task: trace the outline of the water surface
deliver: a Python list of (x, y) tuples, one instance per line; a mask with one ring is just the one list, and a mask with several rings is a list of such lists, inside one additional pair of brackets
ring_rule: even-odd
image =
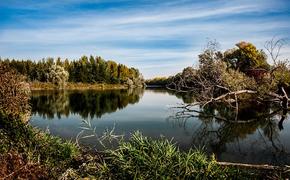
[[(182, 103), (191, 101), (191, 96), (182, 94), (178, 94), (162, 89), (135, 89), (135, 90), (85, 91), (34, 91), (31, 98), (32, 112), (32, 118), (30, 122), (33, 126), (49, 131), (51, 134), (75, 141), (76, 137), (80, 133), (83, 120), (90, 122), (96, 133), (100, 135), (107, 129), (114, 129), (114, 134), (123, 134), (127, 139), (133, 131), (141, 131), (144, 135), (158, 139), (161, 135), (166, 138), (171, 139), (183, 150), (187, 150), (191, 148), (203, 148), (209, 154), (214, 153), (219, 161), (224, 161), (250, 163), (290, 164), (290, 144), (289, 140), (290, 136), (290, 127), (289, 120), (280, 121), (282, 116), (280, 111), (276, 112), (270, 107), (262, 108), (252, 104), (251, 106), (259, 108), (245, 108), (246, 110), (240, 114), (239, 119), (241, 119), (252, 114), (264, 114), (267, 112), (271, 116), (259, 116), (259, 119), (248, 123), (243, 123), (235, 124), (227, 122), (211, 117), (201, 116), (191, 113), (194, 116), (176, 116), (177, 109), (169, 108)], [(218, 114), (224, 116), (233, 116), (225, 107), (212, 107), (202, 110), (207, 114)], [(80, 139), (80, 143), (91, 147), (100, 148), (95, 138)]]

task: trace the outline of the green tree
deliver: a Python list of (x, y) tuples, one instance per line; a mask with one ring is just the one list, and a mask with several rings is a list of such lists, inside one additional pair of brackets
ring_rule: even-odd
[(107, 66), (106, 71), (109, 76), (108, 81), (110, 83), (117, 83), (119, 82), (118, 77), (118, 66), (116, 62), (112, 61), (107, 61)]
[(131, 68), (121, 64), (117, 64), (116, 62), (111, 60), (107, 61), (98, 56), (94, 58), (93, 56), (88, 57), (83, 55), (80, 59), (74, 61), (70, 61), (66, 58), (64, 62), (59, 58), (56, 59), (56, 61), (52, 58), (43, 59), (40, 61), (35, 62), (30, 60), (12, 60), (6, 59), (0, 61), (5, 65), (14, 69), (21, 74), (28, 77), (28, 81), (38, 81), (43, 82), (52, 81), (46, 76), (49, 74), (50, 70), (53, 65), (61, 66), (69, 73), (69, 77), (68, 81), (73, 82), (94, 83), (98, 82), (107, 83), (125, 83), (129, 79), (132, 81), (139, 80), (143, 79), (141, 75), (137, 69)]

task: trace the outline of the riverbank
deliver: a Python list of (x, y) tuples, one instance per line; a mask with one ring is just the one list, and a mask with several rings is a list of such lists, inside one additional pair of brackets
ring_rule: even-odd
[(214, 156), (208, 157), (201, 150), (195, 149), (185, 152), (181, 152), (172, 142), (162, 138), (158, 140), (154, 140), (144, 136), (138, 132), (133, 133), (128, 141), (121, 139), (117, 139), (110, 133), (106, 135), (102, 142), (106, 140), (111, 141), (112, 139), (117, 141), (118, 147), (114, 149), (107, 148), (103, 151), (99, 151), (95, 149), (87, 150), (72, 141), (66, 141), (48, 134), (28, 125), (10, 118), (0, 118), (0, 161), (1, 165), (0, 178), (9, 179), (16, 179), (20, 178), (29, 179), (78, 179), (82, 178), (99, 179), (258, 179), (285, 178), (290, 175), (278, 169), (268, 170), (261, 169), (241, 168), (227, 165), (225, 166), (217, 162)]
[[(123, 89), (128, 89), (128, 86), (123, 84), (112, 84), (100, 83), (96, 84), (82, 83), (74, 83), (68, 82), (64, 88), (64, 90), (86, 90), (90, 89), (95, 90), (104, 90)], [(57, 86), (51, 83), (47, 82), (30, 82), (30, 89), (33, 90), (53, 90), (58, 89)]]
[(16, 120), (10, 117), (5, 117), (0, 115), (0, 162), (1, 166), (0, 171), (0, 179), (55, 179), (75, 162), (75, 158), (80, 154), (79, 148), (73, 143), (68, 141), (64, 141), (57, 137), (52, 136), (45, 132), (43, 132), (19, 120)]

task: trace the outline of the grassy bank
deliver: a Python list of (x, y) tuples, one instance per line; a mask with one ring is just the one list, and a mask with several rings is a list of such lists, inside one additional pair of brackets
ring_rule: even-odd
[(137, 132), (133, 134), (129, 141), (120, 140), (117, 149), (110, 149), (100, 152), (94, 150), (86, 151), (74, 143), (62, 140), (40, 131), (26, 124), (7, 118), (1, 118), (0, 125), (0, 161), (1, 167), (0, 174), (0, 178), (9, 179), (16, 179), (20, 178), (29, 179), (77, 179), (81, 178), (100, 179), (239, 179), (268, 178), (266, 176), (278, 178), (285, 176), (276, 172), (264, 172), (252, 170), (246, 170), (230, 167), (220, 166), (214, 157), (207, 157), (201, 150), (192, 150), (188, 152), (182, 152), (171, 142), (165, 139), (153, 140)]
[[(129, 88), (125, 85), (121, 84), (110, 84), (100, 83), (96, 84), (80, 83), (67, 83), (64, 89), (67, 90), (84, 90), (88, 89), (99, 90), (104, 90), (121, 89), (125, 89)], [(33, 90), (51, 90), (58, 89), (57, 86), (51, 83), (47, 82), (48, 83), (40, 82), (30, 82), (30, 89)]]
[(19, 121), (13, 119), (0, 116), (0, 161), (1, 167), (0, 174), (0, 178), (9, 179), (21, 178), (28, 179), (36, 179), (43, 178), (47, 179), (56, 177), (71, 165), (74, 158), (79, 154), (79, 150), (75, 144), (67, 141), (63, 141), (59, 138), (49, 135)]

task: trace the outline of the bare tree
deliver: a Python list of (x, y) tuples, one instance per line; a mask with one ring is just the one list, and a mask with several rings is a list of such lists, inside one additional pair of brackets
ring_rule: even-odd
[(264, 46), (267, 51), (269, 54), (275, 66), (279, 64), (278, 63), (277, 61), (280, 55), (280, 52), (282, 48), (286, 43), (286, 39), (278, 39), (275, 37), (274, 36), (271, 40), (267, 41), (266, 41)]

